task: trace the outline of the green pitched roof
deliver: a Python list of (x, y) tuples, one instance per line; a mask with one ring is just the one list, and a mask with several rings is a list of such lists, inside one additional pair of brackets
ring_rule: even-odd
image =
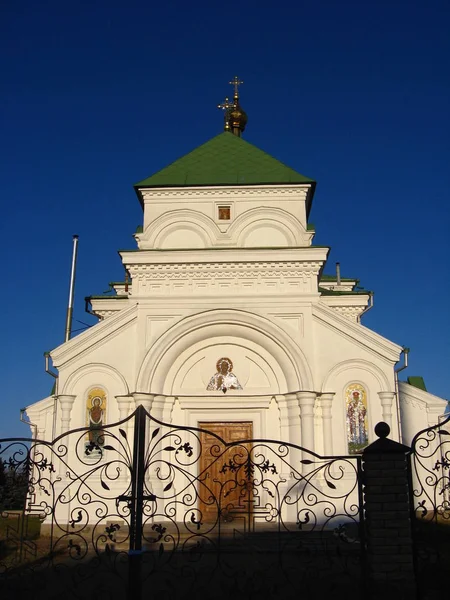
[(407, 378), (407, 382), (408, 384), (424, 391), (428, 391), (427, 390), (423, 377), (419, 376), (408, 376)]
[(307, 178), (251, 144), (229, 132), (223, 132), (151, 176), (135, 184), (134, 188), (150, 187), (226, 185), (234, 185), (308, 183), (315, 184), (314, 180)]

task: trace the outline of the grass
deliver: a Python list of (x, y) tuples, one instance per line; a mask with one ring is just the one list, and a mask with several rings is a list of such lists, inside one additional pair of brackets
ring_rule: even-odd
[(2, 567), (10, 568), (24, 562), (32, 561), (42, 554), (39, 550), (43, 544), (38, 542), (40, 537), (41, 521), (37, 516), (31, 515), (25, 515), (25, 521), (21, 522), (24, 517), (22, 511), (11, 511), (0, 513), (0, 558)]

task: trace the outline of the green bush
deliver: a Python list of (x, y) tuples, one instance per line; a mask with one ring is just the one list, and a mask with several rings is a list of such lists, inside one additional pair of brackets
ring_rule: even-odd
[(24, 510), (26, 498), (28, 487), (28, 472), (26, 462), (18, 467), (5, 462), (0, 458), (0, 511), (5, 510)]

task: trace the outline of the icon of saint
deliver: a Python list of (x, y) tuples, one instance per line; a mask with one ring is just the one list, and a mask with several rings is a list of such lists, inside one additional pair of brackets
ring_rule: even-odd
[(233, 365), (232, 361), (228, 358), (224, 357), (218, 360), (216, 364), (217, 371), (210, 380), (207, 387), (208, 391), (214, 390), (218, 391), (221, 390), (224, 394), (229, 389), (243, 389), (236, 376), (232, 373)]
[(367, 433), (366, 418), (367, 410), (362, 400), (362, 393), (358, 390), (351, 391), (351, 399), (348, 404), (347, 414), (348, 416), (349, 442), (359, 446), (367, 444)]
[(88, 412), (88, 423), (90, 428), (89, 433), (89, 441), (101, 447), (104, 443), (104, 433), (102, 429), (104, 418), (104, 411), (101, 406), (102, 404), (102, 399), (96, 395), (91, 402), (91, 407)]

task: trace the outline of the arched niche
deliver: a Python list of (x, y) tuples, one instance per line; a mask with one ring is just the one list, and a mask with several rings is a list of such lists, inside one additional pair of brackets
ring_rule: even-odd
[(215, 395), (222, 396), (223, 390), (208, 390), (209, 385), (217, 371), (217, 362), (224, 357), (228, 358), (232, 364), (232, 372), (243, 390), (227, 389), (226, 396), (243, 395), (277, 394), (287, 387), (286, 379), (282, 369), (274, 357), (263, 347), (247, 339), (231, 336), (213, 337), (197, 342), (185, 350), (174, 362), (167, 375), (163, 393), (173, 395)]
[(261, 219), (249, 225), (241, 232), (237, 243), (239, 247), (274, 247), (295, 246), (295, 239), (291, 233), (283, 224), (266, 219)]
[(191, 224), (177, 224), (175, 223), (161, 231), (155, 243), (154, 247), (160, 249), (183, 249), (187, 248), (191, 249), (200, 248), (205, 248), (210, 245), (204, 231), (198, 226)]
[(389, 381), (385, 373), (378, 367), (372, 363), (359, 359), (342, 361), (331, 369), (325, 378), (322, 387), (323, 392), (335, 392), (332, 407), (333, 447), (333, 451), (338, 454), (347, 454), (349, 450), (347, 436), (347, 394), (352, 385), (365, 390), (364, 401), (367, 407), (367, 424), (369, 443), (374, 440), (374, 428), (377, 423), (382, 420), (382, 409), (378, 393), (389, 390)]
[(300, 241), (304, 229), (300, 222), (292, 215), (281, 209), (270, 207), (258, 207), (247, 211), (239, 216), (232, 225), (229, 233), (236, 242), (239, 247), (263, 247), (296, 246)]
[(115, 395), (127, 395), (129, 392), (127, 384), (121, 373), (111, 366), (101, 363), (93, 363), (83, 366), (77, 369), (70, 375), (62, 386), (61, 394), (75, 395), (76, 397), (74, 405), (71, 412), (71, 420), (70, 429), (77, 427), (84, 427), (86, 424), (86, 398), (92, 389), (97, 388), (104, 390), (105, 396), (107, 400), (105, 415), (105, 419), (107, 423), (112, 423), (119, 420), (119, 414), (115, 399)]
[(216, 225), (213, 220), (200, 212), (187, 209), (182, 209), (168, 212), (162, 215), (155, 220), (140, 237), (141, 242), (143, 246), (161, 249), (186, 248), (204, 248), (213, 246), (219, 232)]
[[(224, 309), (207, 311), (185, 318), (163, 334), (146, 354), (139, 370), (136, 385), (137, 391), (164, 394), (177, 381), (176, 385), (182, 386), (183, 377), (187, 376), (188, 371), (183, 375), (181, 363), (194, 355), (197, 350), (211, 348), (225, 340), (237, 349), (247, 349), (249, 360), (255, 360), (255, 369), (264, 364), (271, 365), (270, 386), (278, 388), (278, 393), (314, 388), (311, 370), (302, 351), (282, 329), (264, 317), (240, 310)], [(217, 357), (208, 368), (212, 369), (219, 356)], [(276, 386), (274, 378), (278, 378)]]

